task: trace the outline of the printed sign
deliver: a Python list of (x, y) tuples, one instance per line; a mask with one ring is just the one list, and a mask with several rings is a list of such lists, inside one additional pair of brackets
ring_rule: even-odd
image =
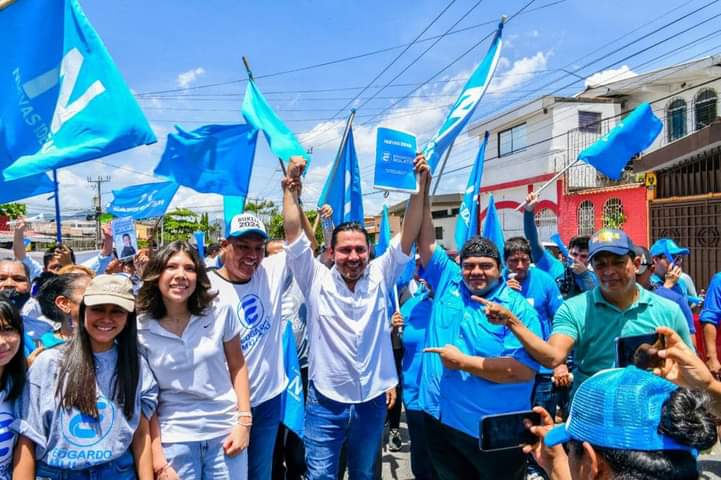
[(375, 188), (383, 190), (418, 193), (418, 184), (413, 164), (416, 154), (416, 137), (410, 133), (384, 128), (378, 128), (377, 133), (376, 156), (374, 184)]
[(111, 225), (113, 238), (116, 251), (119, 259), (123, 260), (132, 258), (137, 253), (138, 247), (135, 226), (133, 218), (128, 217), (117, 219), (112, 221)]

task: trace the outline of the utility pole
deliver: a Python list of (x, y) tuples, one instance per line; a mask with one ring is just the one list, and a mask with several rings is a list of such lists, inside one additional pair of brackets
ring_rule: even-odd
[(93, 188), (97, 190), (97, 195), (96, 197), (97, 201), (95, 207), (96, 231), (96, 243), (99, 248), (102, 236), (101, 231), (101, 220), (100, 218), (102, 214), (102, 195), (101, 191), (103, 182), (104, 183), (110, 182), (111, 178), (110, 176), (104, 176), (106, 177), (97, 176), (95, 180), (88, 176), (87, 178), (87, 182), (93, 184)]

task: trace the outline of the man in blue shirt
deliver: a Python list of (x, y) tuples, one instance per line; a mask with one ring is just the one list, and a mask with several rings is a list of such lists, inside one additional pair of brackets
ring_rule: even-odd
[(721, 271), (713, 276), (707, 289), (702, 310), (700, 314), (700, 321), (703, 326), (703, 333), (706, 356), (705, 360), (707, 365), (714, 375), (718, 378), (721, 373), (721, 364), (718, 359), (716, 343), (717, 339), (717, 330), (721, 317)]
[(425, 416), (426, 439), (436, 479), (491, 478), (520, 479), (525, 477), (527, 461), (520, 448), (485, 453), (478, 450), (479, 422), (484, 416), (530, 409), (531, 392), (538, 364), (531, 358), (508, 328), (492, 324), (485, 315), (485, 309), (478, 299), (486, 299), (503, 305), (514, 313), (525, 326), (540, 337), (541, 331), (538, 316), (523, 297), (504, 283), (501, 276), (500, 254), (494, 244), (487, 239), (475, 237), (466, 242), (460, 253), (460, 265), (452, 260), (435, 242), (429, 200), (426, 192), (424, 204), (424, 217), (417, 244), (425, 272), (424, 277), (431, 287), (435, 296), (426, 338), (426, 352), (423, 357), (420, 397)]

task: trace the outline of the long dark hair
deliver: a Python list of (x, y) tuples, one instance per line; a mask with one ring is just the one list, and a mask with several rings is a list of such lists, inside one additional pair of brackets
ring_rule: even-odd
[(155, 319), (162, 319), (167, 313), (159, 286), (159, 279), (171, 257), (179, 253), (186, 253), (194, 264), (197, 278), (196, 287), (188, 299), (187, 304), (189, 312), (194, 315), (202, 315), (218, 293), (211, 293), (211, 284), (203, 263), (198, 256), (196, 250), (186, 241), (175, 241), (165, 246), (151, 257), (143, 273), (143, 283), (138, 294), (137, 305), (138, 313), (148, 313)]
[(13, 400), (19, 397), (23, 390), (26, 378), (27, 364), (24, 354), (24, 331), (22, 319), (18, 310), (12, 303), (6, 300), (0, 300), (0, 328), (4, 329), (8, 328), (16, 331), (19, 335), (19, 343), (18, 350), (8, 364), (6, 365), (0, 378), (0, 389), (5, 389), (9, 384), (10, 388), (7, 395), (7, 400)]
[[(89, 335), (85, 327), (85, 316), (86, 306), (84, 301), (80, 304), (78, 325), (76, 334), (66, 345), (59, 372), (56, 394), (61, 400), (61, 406), (67, 409), (75, 408), (82, 412), (95, 418), (98, 418), (95, 363)], [(137, 335), (136, 312), (129, 312), (125, 326), (115, 339), (118, 353), (110, 396), (117, 404), (122, 406), (125, 416), (128, 420), (134, 415), (136, 391), (138, 387), (140, 371)]]

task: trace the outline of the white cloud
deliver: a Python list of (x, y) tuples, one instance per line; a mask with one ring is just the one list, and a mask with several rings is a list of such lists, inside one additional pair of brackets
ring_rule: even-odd
[(177, 76), (176, 81), (179, 87), (183, 88), (187, 88), (193, 83), (201, 76), (205, 74), (205, 70), (201, 67), (197, 67), (197, 68), (189, 70), (185, 72), (181, 73)]
[(588, 88), (593, 88), (604, 84), (622, 80), (637, 76), (637, 74), (630, 69), (627, 65), (624, 65), (617, 69), (609, 69), (594, 74), (588, 77), (585, 82), (585, 86)]
[(542, 70), (546, 68), (548, 60), (551, 54), (550, 52), (545, 53), (540, 51), (531, 57), (525, 57), (513, 62), (511, 68), (506, 71), (502, 72), (502, 75), (496, 76), (489, 87), (488, 92), (496, 94), (507, 92), (531, 79), (538, 70)]

